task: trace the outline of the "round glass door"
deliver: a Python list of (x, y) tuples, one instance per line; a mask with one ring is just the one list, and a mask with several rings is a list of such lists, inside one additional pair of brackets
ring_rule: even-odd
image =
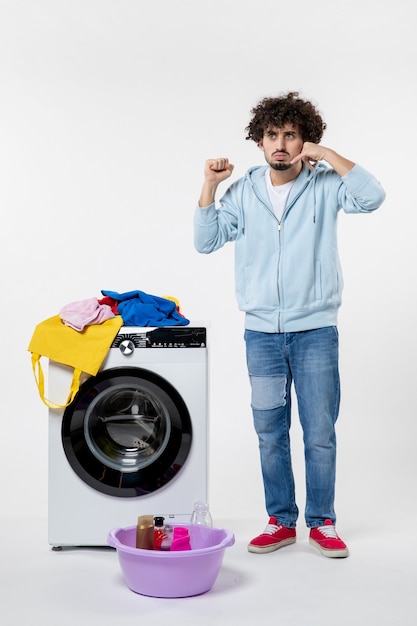
[(73, 402), (64, 412), (62, 426), (62, 440), (66, 456), (72, 468), (82, 480), (95, 489), (104, 493), (120, 497), (136, 497), (155, 492), (174, 479), (183, 466), (190, 451), (192, 436), (191, 420), (186, 405), (177, 390), (165, 379), (152, 372), (138, 368), (116, 368), (104, 371), (86, 381), (81, 387)]

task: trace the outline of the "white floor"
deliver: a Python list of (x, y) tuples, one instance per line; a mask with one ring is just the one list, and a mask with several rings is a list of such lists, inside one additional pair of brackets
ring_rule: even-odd
[(154, 626), (170, 625), (255, 624), (276, 624), (282, 626), (325, 626), (337, 624), (341, 626), (415, 626), (417, 622), (417, 560), (416, 519), (410, 519), (400, 526), (375, 529), (369, 525), (344, 528), (343, 537), (350, 546), (351, 557), (341, 560), (324, 558), (308, 544), (307, 530), (299, 527), (297, 543), (270, 554), (260, 555), (249, 554), (246, 549), (247, 539), (262, 529), (252, 527), (254, 522), (217, 521), (216, 526), (232, 528), (237, 542), (225, 551), (222, 568), (212, 590), (200, 596), (181, 599), (159, 599), (137, 595), (128, 589), (122, 577), (116, 552), (110, 548), (83, 548), (52, 551), (46, 540), (46, 520), (33, 520), (29, 518), (18, 523), (0, 521), (1, 568), (0, 573), (0, 623), (5, 626), (17, 624), (71, 626), (139, 625), (144, 623)]

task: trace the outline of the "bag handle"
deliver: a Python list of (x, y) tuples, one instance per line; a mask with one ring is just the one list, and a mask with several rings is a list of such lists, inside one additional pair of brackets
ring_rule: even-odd
[(45, 398), (44, 383), (44, 375), (40, 359), (41, 359), (41, 355), (32, 352), (31, 362), (32, 360), (32, 367), (35, 379), (42, 402), (50, 409), (62, 409), (67, 407), (74, 399), (79, 389), (80, 385), (81, 370), (75, 368), (70, 388), (69, 395), (65, 404), (58, 404)]

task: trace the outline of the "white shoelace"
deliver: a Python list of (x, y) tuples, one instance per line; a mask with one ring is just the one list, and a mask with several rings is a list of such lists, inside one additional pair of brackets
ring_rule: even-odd
[(267, 534), (271, 535), (278, 531), (282, 528), (282, 525), (278, 525), (268, 524), (262, 534)]
[(318, 530), (327, 538), (339, 539), (334, 525), (324, 525), (326, 526), (321, 526), (316, 530)]

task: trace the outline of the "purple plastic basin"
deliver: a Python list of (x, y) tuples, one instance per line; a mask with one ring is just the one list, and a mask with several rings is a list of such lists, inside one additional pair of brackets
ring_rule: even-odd
[(189, 528), (192, 549), (185, 551), (161, 551), (140, 549), (136, 548), (136, 526), (114, 529), (109, 532), (107, 542), (111, 547), (116, 548), (121, 569), (127, 586), (133, 591), (143, 595), (156, 597), (175, 598), (193, 596), (207, 592), (211, 589), (219, 573), (223, 559), (225, 549), (233, 545), (235, 541), (234, 535), (230, 530), (180, 524)]

